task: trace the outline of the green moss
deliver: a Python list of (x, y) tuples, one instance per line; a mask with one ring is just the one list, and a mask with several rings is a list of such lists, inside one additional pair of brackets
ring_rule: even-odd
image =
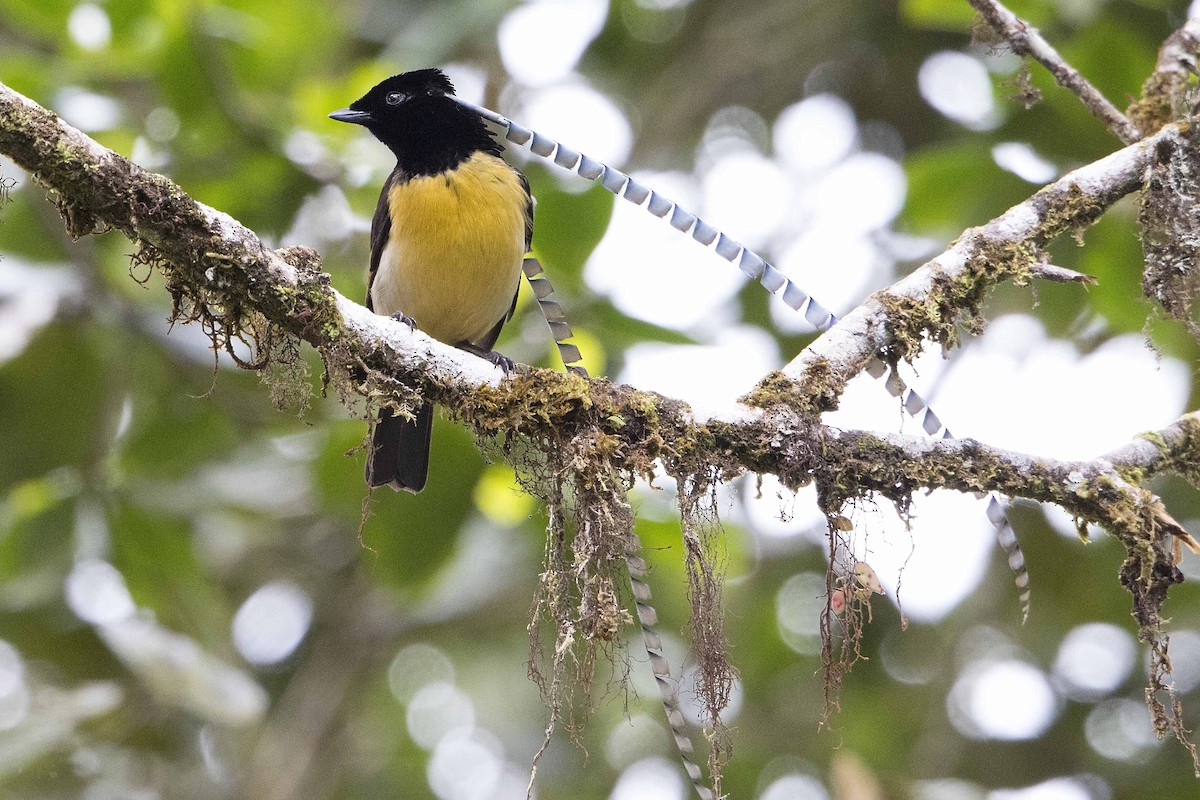
[(1180, 101), (1189, 83), (1180, 73), (1155, 71), (1144, 83), (1142, 89), (1142, 97), (1129, 106), (1126, 113), (1130, 120), (1144, 136), (1150, 136), (1180, 116)]
[(844, 382), (835, 374), (829, 361), (823, 358), (813, 358), (808, 361), (799, 382), (778, 370), (769, 373), (747, 394), (738, 401), (750, 407), (768, 410), (774, 407), (785, 407), (807, 418), (816, 418), (823, 412), (835, 410), (838, 405), (838, 399), (844, 388)]
[(1083, 231), (1097, 220), (1111, 203), (1085, 192), (1076, 183), (1069, 183), (1065, 187), (1055, 184), (1040, 191), (1030, 200), (1041, 215), (1042, 220), (1030, 240), (1040, 247), (1064, 232), (1071, 231), (1080, 245)]
[(1194, 487), (1200, 488), (1200, 417), (1194, 414), (1189, 414), (1179, 420), (1174, 427), (1180, 433), (1176, 436), (1172, 436), (1172, 441), (1168, 442), (1159, 434), (1155, 432), (1142, 433), (1140, 437), (1152, 442), (1163, 456), (1163, 463), (1156, 471), (1173, 473), (1182, 477)]
[(870, 300), (880, 309), (887, 319), (892, 338), (882, 355), (890, 363), (911, 359), (920, 352), (926, 339), (938, 343), (946, 350), (960, 344), (960, 329), (965, 329), (976, 335), (983, 331), (983, 320), (980, 309), (988, 290), (1001, 280), (1008, 279), (1020, 285), (1030, 282), (1033, 266), (1040, 257), (1038, 248), (1026, 243), (996, 242), (977, 235), (966, 246), (973, 253), (962, 269), (950, 274), (935, 274), (926, 293), (920, 299), (883, 292), (874, 295)]

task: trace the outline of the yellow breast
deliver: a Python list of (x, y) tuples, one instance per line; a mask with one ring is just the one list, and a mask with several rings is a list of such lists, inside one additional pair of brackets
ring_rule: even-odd
[(478, 152), (454, 169), (437, 175), (417, 177), (396, 185), (390, 190), (391, 230), (370, 289), (374, 311), (385, 315), (402, 312), (412, 317), (419, 328), (438, 340), (451, 344), (482, 339), (508, 312), (517, 288), (525, 247), (525, 211), (528, 199), (517, 173), (499, 158)]

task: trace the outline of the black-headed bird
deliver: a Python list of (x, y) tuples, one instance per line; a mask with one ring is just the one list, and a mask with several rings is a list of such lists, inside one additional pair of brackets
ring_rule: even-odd
[[(512, 316), (524, 257), (529, 249), (533, 228), (533, 203), (526, 177), (502, 159), (502, 149), (478, 115), (452, 100), (453, 85), (439, 69), (421, 69), (387, 78), (345, 109), (330, 113), (331, 119), (362, 125), (393, 152), (398, 162), (383, 186), (372, 222), (367, 308), (405, 321), (440, 341), (475, 353), (508, 370), (512, 363), (492, 350), (504, 323)], [(426, 401), (409, 421), (384, 409), (374, 424), (366, 469), (367, 484), (419, 492), (425, 485), (428, 471), (433, 405)]]

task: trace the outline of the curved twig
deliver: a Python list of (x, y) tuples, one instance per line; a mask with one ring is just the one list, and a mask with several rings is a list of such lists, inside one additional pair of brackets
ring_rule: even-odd
[(990, 26), (1003, 37), (1016, 54), (1033, 58), (1045, 67), (1059, 84), (1076, 95), (1093, 115), (1104, 123), (1109, 130), (1126, 145), (1135, 142), (1142, 138), (1142, 132), (1073, 67), (1041, 36), (1037, 29), (1020, 18), (996, 0), (968, 0)]

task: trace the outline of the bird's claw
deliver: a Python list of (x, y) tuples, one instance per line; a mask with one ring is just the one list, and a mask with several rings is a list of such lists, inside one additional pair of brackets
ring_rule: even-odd
[(412, 317), (402, 312), (397, 312), (391, 315), (391, 318), (408, 326), (412, 330), (416, 330), (416, 322)]
[(494, 350), (487, 350), (469, 342), (465, 342), (459, 345), (459, 348), (463, 350), (486, 360), (498, 367), (507, 375), (513, 370), (515, 365), (513, 360)]

